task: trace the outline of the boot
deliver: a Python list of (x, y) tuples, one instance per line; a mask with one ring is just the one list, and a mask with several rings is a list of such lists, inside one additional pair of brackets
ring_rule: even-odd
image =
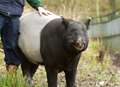
[(7, 72), (11, 74), (15, 74), (17, 70), (18, 66), (16, 65), (10, 65), (6, 64), (6, 68)]

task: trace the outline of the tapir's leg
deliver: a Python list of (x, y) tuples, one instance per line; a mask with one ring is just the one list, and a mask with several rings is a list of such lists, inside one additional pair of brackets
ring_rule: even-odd
[(28, 61), (23, 61), (25, 62), (21, 64), (22, 72), (23, 72), (23, 76), (25, 76), (27, 81), (28, 81), (28, 83), (32, 85), (33, 83), (32, 78), (36, 71), (38, 67), (38, 65), (31, 63)]
[(32, 81), (32, 78), (38, 67), (38, 65), (34, 64), (29, 62), (23, 53), (18, 46), (17, 49), (15, 51), (20, 58), (21, 60), (21, 66), (23, 74), (23, 76), (25, 76)]
[(65, 71), (66, 83), (66, 87), (76, 87), (75, 84), (75, 79), (76, 73), (76, 69), (71, 68), (73, 69), (67, 70)]
[(48, 68), (46, 68), (47, 77), (48, 83), (48, 87), (57, 87), (57, 74), (58, 74), (56, 69)]
[(73, 60), (69, 62), (65, 70), (64, 69), (66, 80), (66, 86), (69, 87), (76, 87), (75, 83), (76, 75), (77, 67), (80, 56), (76, 56), (78, 57), (71, 59)]

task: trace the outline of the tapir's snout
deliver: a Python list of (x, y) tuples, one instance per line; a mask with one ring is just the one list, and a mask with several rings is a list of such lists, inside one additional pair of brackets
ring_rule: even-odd
[(86, 49), (87, 47), (87, 42), (80, 37), (78, 39), (72, 43), (75, 48), (76, 49), (80, 51), (82, 51)]

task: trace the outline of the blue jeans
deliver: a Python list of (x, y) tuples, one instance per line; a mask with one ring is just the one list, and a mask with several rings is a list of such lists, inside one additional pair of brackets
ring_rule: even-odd
[(15, 16), (16, 17), (8, 17), (1, 15), (0, 16), (0, 26), (1, 38), (3, 45), (5, 55), (5, 59), (4, 59), (6, 63), (6, 64), (10, 64), (19, 65), (21, 63), (20, 59), (17, 55), (15, 51), (15, 50), (17, 47), (18, 38), (19, 28), (19, 17)]

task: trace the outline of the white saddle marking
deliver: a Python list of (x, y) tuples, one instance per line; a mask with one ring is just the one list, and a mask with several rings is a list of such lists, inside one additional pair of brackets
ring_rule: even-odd
[(45, 26), (51, 21), (55, 19), (60, 18), (60, 16), (58, 16), (52, 13), (52, 15), (45, 16), (45, 15), (40, 16), (37, 12), (32, 12), (22, 17), (21, 18), (20, 29), (20, 33), (19, 40), (18, 44), (22, 51), (28, 59), (30, 61), (33, 63), (43, 62), (43, 60), (41, 56), (40, 49), (40, 42), (41, 30), (44, 29)]

